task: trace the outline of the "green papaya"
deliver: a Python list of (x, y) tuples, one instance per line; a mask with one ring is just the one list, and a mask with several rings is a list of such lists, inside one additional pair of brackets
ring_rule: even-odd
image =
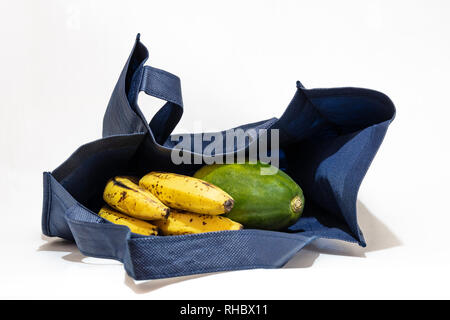
[(276, 174), (267, 175), (261, 174), (264, 169), (275, 169), (268, 164), (264, 164), (259, 162), (255, 164), (246, 163), (242, 164), (218, 164), (208, 165), (201, 168), (195, 173), (194, 177), (204, 180), (217, 186), (229, 194), (235, 201), (233, 209), (224, 216), (242, 224), (247, 228), (252, 228), (274, 230), (281, 230), (295, 223), (300, 217), (303, 211), (305, 200), (302, 190), (297, 183), (281, 170), (275, 170)]

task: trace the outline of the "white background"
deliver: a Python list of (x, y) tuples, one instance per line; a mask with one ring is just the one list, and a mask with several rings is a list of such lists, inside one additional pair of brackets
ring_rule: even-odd
[[(379, 298), (450, 298), (450, 269), (449, 150), (450, 2), (444, 1), (76, 1), (52, 0), (6, 1), (0, 1), (0, 161), (1, 165), (0, 298), (23, 298), (242, 299)], [(367, 249), (336, 241), (318, 241), (299, 253), (283, 269), (225, 272), (161, 280), (137, 282), (128, 277), (119, 262), (84, 257), (71, 242), (41, 237), (42, 171), (52, 171), (79, 146), (100, 137), (103, 114), (115, 83), (132, 47), (137, 31), (150, 52), (149, 64), (181, 76), (185, 113), (175, 132), (225, 129), (242, 124), (281, 115), (295, 92), (295, 81), (300, 79), (307, 88), (348, 86), (367, 87), (386, 93), (397, 106), (397, 115), (360, 189), (358, 204), (358, 218), (368, 243)], [(148, 118), (156, 111), (155, 101), (141, 96), (140, 104)]]

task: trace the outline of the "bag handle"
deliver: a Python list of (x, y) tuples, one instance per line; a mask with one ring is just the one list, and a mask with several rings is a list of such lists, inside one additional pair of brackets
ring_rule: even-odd
[[(189, 235), (169, 236), (140, 236), (131, 233), (129, 227), (113, 224), (98, 216), (76, 202), (74, 205), (65, 210), (65, 218), (78, 248), (83, 255), (101, 258), (115, 259), (123, 263), (127, 274), (136, 280), (145, 280), (172, 277), (209, 272), (258, 268), (273, 268), (283, 266), (293, 254), (315, 239), (317, 237), (309, 237), (298, 234), (288, 234), (258, 230), (222, 231)], [(265, 258), (270, 251), (271, 259)], [(257, 251), (247, 249), (257, 247)]]
[[(140, 36), (138, 33), (135, 44), (117, 82), (108, 104), (103, 121), (103, 137), (118, 135), (141, 133), (149, 133), (151, 138), (159, 144), (163, 144), (169, 136), (182, 116), (183, 108), (180, 79), (176, 76), (163, 70), (148, 66), (143, 66), (148, 58), (148, 50), (140, 41)], [(142, 91), (149, 95), (167, 101), (154, 116), (148, 124), (137, 103), (138, 94)]]
[[(163, 70), (149, 66), (141, 66), (135, 73), (132, 80), (128, 96), (131, 105), (145, 124), (147, 129), (158, 143), (163, 144), (169, 136), (181, 118), (183, 111), (183, 103), (181, 89), (181, 83), (179, 77), (173, 74)], [(148, 125), (137, 103), (138, 95), (142, 91), (151, 96), (167, 101), (154, 116)]]
[(174, 104), (182, 108), (183, 106), (181, 90), (181, 85), (179, 77), (166, 71), (149, 66), (144, 66), (141, 77), (140, 90), (151, 96), (153, 96)]

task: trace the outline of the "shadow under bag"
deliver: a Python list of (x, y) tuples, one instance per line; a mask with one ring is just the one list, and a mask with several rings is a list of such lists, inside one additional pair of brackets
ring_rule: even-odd
[[(136, 280), (152, 279), (228, 270), (281, 267), (295, 254), (314, 239), (321, 238), (339, 239), (365, 246), (364, 237), (357, 223), (356, 204), (359, 186), (375, 155), (395, 114), (395, 107), (386, 95), (369, 89), (355, 88), (307, 89), (298, 82), (294, 97), (281, 117), (244, 125), (239, 128), (257, 131), (278, 129), (280, 141), (280, 168), (290, 175), (303, 189), (306, 200), (304, 213), (297, 223), (283, 232), (246, 229), (238, 231), (225, 231), (175, 236), (143, 236), (131, 233), (128, 227), (112, 224), (96, 214), (102, 205), (102, 193), (107, 180), (116, 175), (143, 175), (154, 170), (192, 175), (201, 165), (187, 164), (175, 165), (171, 160), (171, 152), (175, 145), (170, 136), (184, 112), (179, 78), (165, 71), (144, 65), (149, 53), (138, 37), (111, 97), (103, 120), (103, 138), (81, 146), (62, 164), (52, 172), (44, 172), (44, 190), (42, 228), (44, 235), (75, 241), (80, 251), (87, 256), (115, 259), (123, 263), (127, 273)], [(138, 93), (142, 92), (167, 101), (148, 123), (137, 104)], [(223, 155), (245, 151), (258, 140), (258, 136), (253, 142), (223, 150)], [(185, 150), (192, 156), (199, 155)]]

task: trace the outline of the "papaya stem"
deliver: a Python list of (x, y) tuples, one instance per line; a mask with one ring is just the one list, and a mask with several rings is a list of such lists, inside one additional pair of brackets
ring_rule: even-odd
[(297, 213), (301, 211), (303, 206), (303, 203), (301, 198), (297, 195), (291, 201), (290, 205), (293, 212)]

